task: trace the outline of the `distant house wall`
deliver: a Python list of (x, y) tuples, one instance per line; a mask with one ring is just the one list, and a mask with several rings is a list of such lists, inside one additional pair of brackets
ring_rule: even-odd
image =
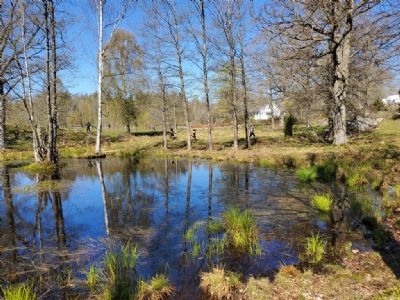
[[(257, 120), (267, 120), (271, 119), (272, 113), (272, 111), (270, 105), (266, 105), (256, 113), (254, 115), (254, 119)], [(273, 114), (275, 118), (279, 117), (281, 115), (281, 111), (279, 107), (277, 105), (273, 105)]]
[(386, 98), (382, 99), (382, 102), (386, 105), (396, 104), (400, 104), (400, 95), (391, 95)]

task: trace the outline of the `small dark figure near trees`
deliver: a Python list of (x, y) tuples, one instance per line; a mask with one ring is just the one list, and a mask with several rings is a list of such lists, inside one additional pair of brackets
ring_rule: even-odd
[(18, 140), (19, 136), (19, 128), (17, 124), (14, 131), (15, 140)]
[(253, 138), (256, 139), (255, 130), (254, 126), (252, 124), (250, 128), (250, 133), (249, 138)]
[(197, 140), (196, 135), (196, 129), (193, 129), (193, 131), (192, 136), (194, 140)]
[(292, 136), (293, 134), (293, 127), (296, 122), (296, 118), (293, 115), (289, 114), (289, 116), (285, 119), (284, 134), (286, 136)]
[(90, 133), (91, 131), (91, 126), (92, 126), (90, 122), (88, 122), (84, 125), (86, 125), (86, 129), (87, 133)]
[(250, 142), (251, 144), (255, 144), (257, 141), (255, 133), (255, 129), (253, 125), (252, 124), (250, 128), (250, 132), (249, 136)]
[(170, 138), (173, 140), (175, 139), (175, 133), (173, 129), (174, 128), (170, 128), (169, 133)]
[(109, 125), (108, 123), (108, 129), (112, 128), (111, 127), (110, 123)]

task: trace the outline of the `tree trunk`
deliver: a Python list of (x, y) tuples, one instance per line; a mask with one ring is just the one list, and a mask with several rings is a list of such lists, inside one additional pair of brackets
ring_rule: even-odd
[(275, 129), (275, 123), (274, 108), (272, 96), (272, 92), (270, 91), (269, 95), (270, 99), (270, 103), (271, 115), (271, 129)]
[[(186, 129), (187, 141), (187, 149), (191, 151), (191, 131), (189, 117), (188, 108), (188, 104), (186, 95), (185, 90), (185, 84), (183, 74), (182, 62), (181, 57), (181, 52), (179, 42), (179, 35), (177, 31), (176, 34), (176, 41), (175, 45), (177, 53), (178, 65), (180, 82), (181, 92), (181, 99), (183, 100), (184, 104), (184, 112)], [(177, 26), (176, 22), (175, 25)]]
[(55, 21), (53, 0), (49, 0), (50, 26), (51, 45), (52, 59), (52, 68), (51, 72), (52, 78), (51, 108), (51, 116), (50, 121), (51, 129), (51, 134), (49, 134), (49, 144), (48, 159), (50, 163), (57, 163), (58, 159), (57, 146), (57, 131), (58, 127), (57, 116), (57, 68), (56, 60), (57, 62), (56, 51), (56, 44)]
[(234, 51), (231, 47), (230, 62), (230, 78), (231, 84), (230, 82), (231, 94), (231, 106), (233, 117), (233, 127), (234, 133), (233, 148), (236, 149), (238, 148), (238, 117), (236, 103), (236, 75), (234, 53)]
[(207, 45), (206, 34), (205, 17), (204, 0), (200, 0), (201, 10), (202, 35), (203, 43), (202, 55), (203, 61), (203, 78), (205, 98), (207, 112), (208, 124), (208, 150), (211, 151), (212, 149), (212, 123), (210, 106), (209, 99), (208, 75), (207, 64)]
[(5, 124), (6, 120), (6, 113), (5, 109), (6, 104), (4, 92), (4, 85), (5, 81), (4, 79), (0, 77), (0, 150), (5, 150), (6, 148), (6, 128)]
[(126, 124), (127, 133), (130, 135), (131, 134), (131, 130), (130, 123), (131, 122), (127, 121)]
[(346, 128), (346, 107), (348, 83), (350, 55), (350, 45), (351, 33), (353, 25), (353, 18), (354, 0), (347, 0), (347, 14), (345, 24), (345, 31), (342, 35), (335, 31), (333, 35), (339, 35), (332, 37), (335, 43), (332, 52), (334, 73), (331, 90), (332, 90), (333, 104), (331, 114), (332, 114), (333, 128), (333, 144), (338, 145), (347, 143)]
[(98, 47), (99, 45), (98, 54), (98, 104), (97, 119), (98, 119), (97, 126), (96, 141), (95, 154), (101, 154), (101, 145), (102, 123), (102, 91), (103, 67), (104, 52), (103, 45), (103, 8), (104, 0), (99, 0), (99, 21), (98, 28), (99, 32)]
[(246, 77), (244, 61), (243, 39), (241, 35), (240, 45), (241, 49), (240, 57), (241, 71), (241, 76), (243, 92), (244, 115), (244, 121), (245, 141), (245, 148), (248, 148), (249, 144), (248, 125), (248, 118), (249, 120), (248, 111), (248, 107), (247, 90)]
[[(22, 95), (22, 99), (28, 118), (29, 123), (32, 131), (32, 137), (34, 157), (36, 162), (42, 162), (45, 158), (45, 147), (41, 138), (40, 131), (35, 121), (35, 116), (33, 104), (31, 83), (29, 66), (27, 54), (25, 34), (25, 14), (24, 5), (21, 4), (21, 28), (22, 36), (23, 52), (25, 75), (21, 66), (21, 77)], [(26, 94), (25, 79), (27, 80), (27, 96)], [(25, 98), (28, 97), (29, 105)], [(20, 67), (19, 62), (18, 65)]]
[(51, 98), (51, 82), (50, 59), (50, 41), (49, 18), (49, 14), (48, 1), (43, 1), (44, 8), (45, 30), (46, 54), (45, 70), (46, 76), (46, 99), (48, 115), (48, 129), (47, 152), (47, 158), (50, 162), (51, 155), (51, 151), (53, 139), (53, 123), (52, 119), (53, 113)]

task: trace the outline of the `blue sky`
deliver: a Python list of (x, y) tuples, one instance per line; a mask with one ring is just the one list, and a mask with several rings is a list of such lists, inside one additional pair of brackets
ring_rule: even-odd
[[(72, 94), (86, 94), (95, 92), (97, 89), (97, 65), (96, 61), (98, 45), (97, 36), (97, 24), (95, 14), (90, 5), (90, 0), (68, 0), (59, 2), (58, 9), (64, 13), (67, 17), (68, 29), (65, 34), (67, 42), (70, 48), (68, 49), (73, 64), (72, 68), (62, 72), (60, 75), (64, 85)], [(132, 32), (140, 43), (140, 34), (144, 17), (143, 11), (138, 7), (131, 9), (119, 27)], [(106, 6), (105, 15), (112, 14), (114, 9), (120, 1), (116, 0), (108, 0)], [(183, 68), (191, 73), (196, 73), (195, 67), (189, 63), (186, 63)], [(394, 83), (391, 92), (397, 91), (400, 86), (400, 79), (398, 75)], [(256, 7), (265, 1), (255, 1)], [(187, 1), (179, 1), (181, 5), (186, 5)]]

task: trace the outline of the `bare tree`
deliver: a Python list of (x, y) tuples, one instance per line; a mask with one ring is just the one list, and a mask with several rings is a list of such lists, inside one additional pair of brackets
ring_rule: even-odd
[(238, 149), (238, 129), (239, 123), (238, 116), (237, 99), (236, 76), (236, 62), (235, 60), (237, 51), (236, 46), (237, 41), (234, 30), (234, 24), (235, 20), (234, 15), (234, 1), (214, 1), (213, 14), (214, 19), (217, 26), (221, 31), (226, 43), (228, 50), (224, 49), (219, 40), (214, 41), (214, 46), (222, 53), (227, 56), (228, 60), (229, 86), (230, 86), (229, 95), (229, 102), (231, 111), (233, 118), (233, 148)]
[[(114, 20), (107, 24), (104, 23), (104, 8), (107, 0), (91, 0), (94, 5), (97, 18), (98, 26), (98, 84), (97, 91), (98, 95), (97, 108), (97, 128), (96, 139), (95, 154), (101, 154), (102, 123), (102, 119), (103, 113), (102, 109), (103, 99), (103, 87), (104, 69), (105, 49), (104, 45), (107, 45), (112, 38), (121, 21), (122, 21), (125, 16), (129, 6), (130, 2), (129, 0), (124, 0), (121, 5), (121, 8)], [(104, 30), (111, 26), (112, 28), (106, 43), (104, 43)]]
[(6, 98), (7, 94), (6, 89), (7, 80), (6, 77), (9, 71), (10, 66), (13, 61), (15, 56), (13, 54), (9, 55), (7, 49), (9, 49), (10, 43), (10, 37), (12, 36), (14, 29), (17, 25), (17, 19), (16, 21), (17, 13), (18, 1), (0, 1), (0, 150), (6, 149)]
[(208, 76), (208, 44), (206, 27), (205, 2), (204, 0), (198, 0), (194, 1), (191, 1), (196, 10), (196, 14), (200, 17), (201, 29), (201, 42), (198, 36), (200, 35), (198, 31), (196, 31), (191, 20), (191, 16), (192, 15), (188, 16), (189, 31), (195, 43), (195, 45), (202, 58), (202, 63), (200, 67), (203, 74), (203, 81), (205, 102), (207, 111), (208, 139), (208, 150), (212, 151), (212, 117), (210, 104)]
[(307, 59), (320, 60), (329, 56), (330, 74), (330, 98), (327, 104), (333, 132), (333, 144), (343, 144), (347, 142), (346, 131), (346, 107), (348, 103), (349, 67), (351, 60), (351, 50), (352, 36), (355, 25), (355, 19), (371, 10), (378, 5), (380, 1), (366, 0), (358, 1), (352, 0), (325, 2), (327, 1), (301, 1), (281, 2), (277, 3), (275, 9), (264, 8), (267, 16), (266, 28), (279, 38), (293, 52), (288, 56), (295, 60), (297, 51), (308, 47), (313, 49), (313, 56)]

